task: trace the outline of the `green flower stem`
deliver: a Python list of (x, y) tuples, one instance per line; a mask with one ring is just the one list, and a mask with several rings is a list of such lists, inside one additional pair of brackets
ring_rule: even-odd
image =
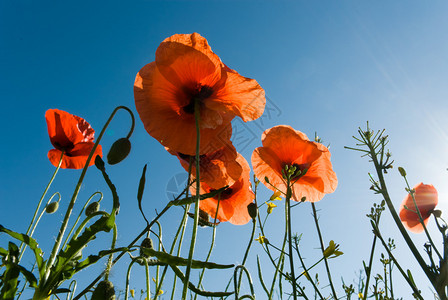
[(375, 149), (371, 143), (370, 138), (367, 138), (366, 144), (369, 148), (371, 158), (374, 164), (381, 187), (380, 191), (385, 200), (391, 214), (400, 232), (417, 261), (427, 277), (435, 288), (435, 277), (433, 273), (429, 270), (424, 260), (409, 236), (400, 219), (395, 209), (388, 193), (385, 181), (383, 174), (383, 170), (378, 161), (376, 154)]
[[(216, 234), (216, 222), (219, 209), (220, 199), (220, 194), (218, 197), (218, 201), (214, 218), (214, 225), (212, 231), (212, 237), (210, 246), (205, 262), (208, 262), (211, 256), (212, 251), (214, 247), (215, 238)], [(205, 274), (206, 268), (204, 267), (201, 272), (197, 286), (199, 288), (201, 287), (202, 281)], [(196, 300), (198, 295), (196, 293), (194, 299)]]
[(366, 271), (365, 269), (367, 278), (366, 279), (366, 284), (364, 288), (363, 299), (364, 300), (366, 300), (369, 286), (371, 272), (372, 268), (373, 260), (375, 249), (377, 238), (377, 237), (375, 234), (373, 239), (372, 246), (370, 254), (369, 265), (367, 270)]
[(234, 277), (233, 275), (234, 280), (235, 298), (236, 300), (241, 299), (243, 299), (245, 296), (238, 298), (239, 287), (237, 285), (237, 274), (239, 269), (241, 269), (242, 270), (239, 277), (240, 279), (242, 276), (243, 270), (246, 275), (248, 279), (249, 284), (252, 296), (255, 297), (255, 293), (252, 281), (250, 274), (246, 268), (242, 265), (238, 265), (234, 270)]
[(325, 300), (325, 299), (320, 292), (314, 281), (312, 279), (309, 273), (309, 269), (310, 270), (319, 263), (323, 260), (323, 258), (321, 259), (309, 268), (306, 267), (302, 257), (300, 253), (299, 246), (297, 240), (294, 241), (295, 245), (295, 248), (297, 253), (303, 269), (304, 269), (303, 273), (296, 278), (296, 279), (300, 278), (303, 274), (307, 274), (307, 278), (311, 283), (316, 293), (319, 295), (320, 299)]
[[(312, 204), (313, 215), (315, 223), (319, 238), (322, 254), (324, 254), (325, 249), (321, 232), (319, 227), (316, 209), (315, 210), (315, 205), (312, 201), (311, 206)], [(337, 295), (332, 281), (331, 274), (328, 263), (327, 257), (324, 255), (324, 260), (328, 278), (329, 280), (330, 286), (333, 294), (333, 298), (336, 299), (337, 299)]]
[[(188, 206), (185, 209), (184, 218), (182, 224), (181, 238), (180, 238), (178, 247), (177, 256), (180, 256), (181, 249), (184, 236), (185, 232), (186, 225), (187, 219), (187, 212), (189, 211), (190, 205), (186, 205)], [(176, 287), (177, 279), (177, 275), (176, 273), (174, 277), (173, 284), (171, 300), (174, 300), (175, 291)]]
[(146, 285), (147, 295), (146, 299), (151, 299), (150, 294), (151, 296), (150, 289), (150, 276), (148, 262), (146, 259), (144, 260), (145, 264)]
[[(33, 230), (30, 235), (30, 231), (32, 227), (37, 215), (43, 200), (45, 197), (61, 166), (64, 154), (64, 151), (62, 151), (60, 159), (58, 165), (55, 170), (40, 199), (36, 208), (32, 219), (30, 223), (26, 232), (26, 235), (29, 235), (31, 238), (34, 231), (35, 230)], [(27, 246), (27, 245), (22, 242), (20, 245), (20, 255), (18, 259), (17, 263), (19, 263), (24, 253)], [(39, 218), (36, 223), (34, 227), (35, 229), (39, 222), (40, 218)]]
[(289, 179), (287, 181), (287, 189), (285, 201), (285, 216), (287, 225), (288, 241), (288, 248), (290, 267), (291, 271), (290, 276), (292, 282), (293, 292), (293, 300), (297, 300), (297, 295), (296, 280), (294, 270), (294, 263), (292, 245), (292, 240), (291, 217), (291, 205), (290, 203), (292, 191), (291, 192), (291, 187)]
[(132, 113), (129, 108), (123, 106), (116, 107), (103, 127), (89, 155), (87, 159), (76, 186), (62, 223), (55, 243), (49, 258), (46, 265), (46, 269), (43, 280), (44, 285), (50, 274), (52, 265), (55, 262), (56, 256), (60, 246), (72, 212), (83, 181), (88, 168), (93, 157), (93, 155), (108, 126), (119, 109), (123, 109), (129, 112), (133, 120), (132, 124), (131, 129), (128, 134), (128, 138), (132, 134), (134, 127), (134, 118)]
[(99, 202), (103, 199), (103, 195), (102, 192), (98, 191), (91, 195), (84, 205), (77, 218), (75, 222), (65, 240), (61, 248), (64, 248), (66, 245), (68, 241), (80, 219), (85, 209), (93, 197), (97, 194), (101, 195), (100, 196), (100, 199), (97, 201)]
[(191, 270), (191, 265), (193, 258), (196, 240), (199, 216), (199, 210), (200, 188), (200, 154), (199, 156), (200, 148), (200, 103), (198, 99), (194, 101), (195, 103), (195, 110), (194, 114), (195, 118), (196, 134), (196, 155), (195, 159), (196, 167), (196, 191), (195, 208), (193, 228), (187, 265), (185, 275), (183, 282), (184, 283), (182, 295), (182, 299), (186, 299), (187, 295), (189, 281)]
[[(173, 241), (171, 246), (169, 254), (172, 254), (175, 248), (176, 243), (180, 233), (184, 228), (187, 216), (187, 209), (185, 209), (184, 214), (184, 215), (176, 233)], [(154, 296), (154, 300), (156, 300), (158, 296), (158, 294), (161, 289), (167, 270), (168, 266), (165, 266), (162, 272), (161, 278), (156, 287), (155, 295)], [(180, 253), (179, 252), (177, 256), (179, 256)], [(173, 283), (173, 287), (175, 286)]]
[[(106, 266), (105, 276), (105, 280), (108, 280), (109, 278), (110, 271), (112, 267), (113, 255), (113, 253), (111, 253), (108, 258), (107, 267)], [(113, 232), (113, 236), (111, 245), (110, 250), (116, 249), (115, 248), (115, 246), (117, 238), (117, 227), (115, 223), (114, 222)]]
[[(256, 219), (252, 219), (252, 229), (251, 236), (242, 261), (241, 265), (244, 266), (248, 256), (252, 243), (253, 242), (256, 228)], [(239, 290), (241, 283), (242, 278), (242, 274), (241, 274), (238, 281), (238, 290)]]
[(126, 278), (125, 293), (125, 300), (128, 300), (129, 291), (129, 287), (130, 275), (131, 269), (133, 265), (140, 257), (134, 257), (128, 267), (127, 272)]
[(380, 232), (378, 227), (372, 222), (371, 223), (372, 227), (376, 237), (377, 235), (384, 247), (388, 253), (389, 256), (393, 261), (399, 270), (402, 275), (405, 279), (412, 289), (414, 293), (414, 296), (418, 298), (419, 299), (423, 300), (423, 299), (418, 289), (415, 285), (410, 279), (401, 267), (398, 262), (393, 255), (389, 248), (387, 244), (384, 240)]

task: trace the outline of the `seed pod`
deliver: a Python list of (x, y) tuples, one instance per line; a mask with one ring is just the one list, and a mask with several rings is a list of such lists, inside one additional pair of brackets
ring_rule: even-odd
[(85, 211), (85, 215), (88, 216), (90, 216), (94, 213), (98, 211), (99, 211), (100, 205), (100, 203), (95, 201), (88, 205)]
[(51, 214), (57, 211), (59, 206), (59, 203), (57, 202), (52, 202), (48, 204), (45, 209), (46, 213)]
[(115, 141), (111, 147), (107, 156), (107, 160), (110, 165), (113, 165), (118, 163), (125, 159), (130, 152), (131, 150), (131, 144), (128, 138), (121, 138), (116, 141)]
[(406, 172), (404, 168), (400, 167), (398, 167), (398, 170), (401, 176), (406, 177)]
[(255, 219), (257, 216), (258, 211), (257, 207), (255, 203), (251, 203), (247, 206), (248, 212), (249, 214), (252, 219)]
[(114, 300), (116, 299), (115, 292), (113, 284), (109, 281), (108, 280), (104, 280), (99, 283), (95, 289), (92, 294), (91, 300)]
[(140, 256), (144, 257), (148, 257), (147, 255), (143, 253), (143, 248), (152, 249), (153, 249), (153, 244), (152, 240), (148, 237), (142, 241), (142, 242), (140, 246)]

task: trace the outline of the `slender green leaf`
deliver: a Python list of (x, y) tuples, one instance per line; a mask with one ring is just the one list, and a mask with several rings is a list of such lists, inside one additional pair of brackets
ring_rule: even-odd
[(37, 287), (37, 280), (33, 273), (32, 273), (26, 269), (22, 266), (21, 265), (17, 265), (17, 266), (19, 269), (19, 270), (23, 275), (29, 283), (29, 286), (32, 287)]
[[(233, 292), (214, 292), (204, 291), (197, 288), (190, 282), (188, 282), (188, 286), (190, 290), (197, 294), (201, 296), (214, 297), (226, 297), (231, 295), (235, 293)], [(185, 277), (181, 270), (175, 266), (174, 265), (170, 265), (170, 266), (176, 275), (177, 276), (183, 281)]]
[(138, 207), (143, 217), (148, 225), (149, 225), (149, 222), (146, 217), (143, 211), (142, 206), (142, 199), (145, 186), (146, 178), (145, 176), (147, 168), (147, 164), (146, 164), (143, 169), (139, 184), (137, 196), (138, 203)]
[(44, 272), (44, 268), (42, 255), (42, 251), (38, 246), (38, 244), (35, 239), (32, 238), (25, 234), (21, 234), (8, 229), (0, 225), (0, 232), (3, 232), (20, 241), (23, 242), (30, 247), (30, 248), (34, 253), (37, 266), (39, 271), (40, 277), (42, 277)]
[[(175, 201), (177, 200), (168, 202), (168, 206), (179, 206), (184, 205), (191, 204), (195, 202), (196, 196), (192, 196), (190, 197), (185, 198)], [(212, 190), (214, 191), (204, 194), (200, 195), (200, 200), (202, 200), (214, 197), (219, 194), (221, 193), (229, 187), (227, 186), (224, 187), (217, 190)]]
[[(176, 256), (173, 256), (167, 253), (154, 250), (154, 249), (145, 248), (141, 248), (143, 253), (149, 257), (157, 257), (158, 260), (171, 266), (173, 265), (178, 266), (186, 266), (188, 262), (188, 259)], [(229, 265), (215, 264), (217, 263), (199, 261), (195, 260), (192, 260), (191, 268), (197, 269), (201, 268), (214, 269), (225, 269), (234, 267), (234, 264)]]

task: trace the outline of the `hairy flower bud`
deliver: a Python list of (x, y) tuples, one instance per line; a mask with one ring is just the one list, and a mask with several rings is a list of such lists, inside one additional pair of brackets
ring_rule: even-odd
[(108, 280), (104, 280), (99, 283), (95, 289), (92, 294), (91, 300), (114, 300), (116, 299), (115, 292), (113, 284), (109, 281)]
[(85, 211), (85, 215), (87, 216), (91, 216), (94, 213), (98, 211), (99, 211), (100, 205), (100, 203), (96, 201), (88, 205)]
[(57, 211), (59, 206), (59, 203), (57, 202), (52, 202), (48, 204), (45, 209), (46, 213), (51, 214)]
[(131, 150), (131, 144), (128, 138), (121, 138), (116, 141), (115, 141), (111, 147), (107, 156), (107, 160), (110, 165), (113, 165), (118, 163), (125, 159), (130, 152)]
[(401, 176), (406, 177), (406, 172), (404, 168), (400, 167), (398, 167), (398, 170)]
[(249, 214), (252, 219), (255, 219), (257, 217), (258, 211), (257, 207), (255, 203), (251, 203), (247, 206), (248, 212)]
[(143, 249), (144, 248), (149, 249), (153, 249), (153, 244), (152, 240), (148, 237), (142, 241), (142, 242), (140, 246), (140, 256), (144, 257), (148, 257), (148, 255), (144, 254)]

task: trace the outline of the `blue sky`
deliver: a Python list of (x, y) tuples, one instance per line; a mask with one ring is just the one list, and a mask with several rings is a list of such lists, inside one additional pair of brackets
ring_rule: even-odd
[[(235, 146), (249, 160), (253, 149), (261, 145), (261, 134), (264, 129), (280, 124), (288, 124), (312, 137), (316, 131), (330, 147), (333, 165), (339, 179), (338, 190), (318, 203), (325, 240), (340, 243), (344, 255), (331, 262), (335, 280), (351, 283), (367, 258), (372, 238), (366, 214), (373, 202), (382, 199), (370, 192), (367, 172), (373, 172), (372, 166), (357, 153), (343, 148), (355, 144), (351, 136), (368, 120), (374, 129), (386, 128), (395, 165), (406, 167), (410, 184), (431, 183), (439, 190), (439, 208), (447, 211), (448, 123), (447, 87), (448, 73), (447, 2), (396, 1), (392, 2), (328, 1), (132, 1), (85, 2), (15, 1), (0, 2), (0, 94), (3, 108), (0, 113), (4, 126), (1, 156), (0, 216), (1, 224), (23, 232), (39, 198), (54, 169), (46, 157), (50, 146), (44, 116), (48, 108), (58, 108), (85, 118), (98, 133), (113, 109), (119, 105), (126, 105), (136, 114), (133, 96), (133, 85), (136, 73), (146, 64), (154, 60), (154, 53), (161, 41), (172, 34), (197, 32), (207, 38), (212, 48), (227, 65), (247, 77), (255, 78), (267, 92), (269, 113), (261, 120), (245, 124), (237, 120), (233, 126), (240, 135), (234, 138)], [(148, 182), (144, 206), (149, 218), (154, 216), (154, 209), (161, 210), (167, 200), (168, 181), (184, 171), (175, 159), (147, 134), (137, 116), (131, 156), (126, 161), (107, 170), (120, 192), (122, 207), (118, 220), (120, 244), (125, 244), (145, 226), (136, 206), (135, 194), (143, 165), (148, 163)], [(240, 261), (250, 232), (250, 225), (237, 227), (223, 223), (219, 228), (214, 261), (236, 263)], [(44, 218), (36, 237), (46, 252), (56, 233), (63, 209), (69, 200), (80, 171), (61, 170), (51, 190), (63, 193), (62, 208), (57, 214)], [(302, 205), (295, 213), (293, 229), (303, 235), (304, 250), (310, 261), (317, 256), (317, 244), (309, 205)], [(395, 238), (404, 266), (415, 273), (425, 296), (430, 296), (429, 284), (418, 269), (392, 222), (389, 213), (384, 212), (384, 234)], [(126, 135), (130, 121), (125, 113), (120, 113), (109, 128), (102, 143), (106, 151), (116, 139)], [(99, 189), (110, 197), (99, 173), (91, 168), (80, 195), (84, 199)], [(397, 208), (405, 195), (404, 184), (395, 168), (387, 177), (391, 195)], [(273, 235), (281, 229), (282, 211), (279, 206), (272, 216), (270, 229)], [(162, 221), (168, 244), (171, 230), (170, 219), (180, 217), (179, 210)], [(119, 287), (124, 288), (123, 263), (112, 276)], [(402, 298), (410, 297), (410, 291), (397, 278), (397, 287), (403, 286)], [(260, 203), (271, 195), (261, 186)], [(422, 250), (423, 236), (412, 235)], [(209, 232), (201, 230), (203, 243), (208, 240)], [(215, 279), (210, 287), (219, 289), (222, 285)], [(254, 245), (254, 252), (263, 256), (258, 245)], [(198, 247), (198, 259), (206, 251)], [(431, 222), (429, 228), (437, 235)], [(251, 271), (256, 278), (256, 267)], [(322, 273), (322, 286), (326, 282)]]

